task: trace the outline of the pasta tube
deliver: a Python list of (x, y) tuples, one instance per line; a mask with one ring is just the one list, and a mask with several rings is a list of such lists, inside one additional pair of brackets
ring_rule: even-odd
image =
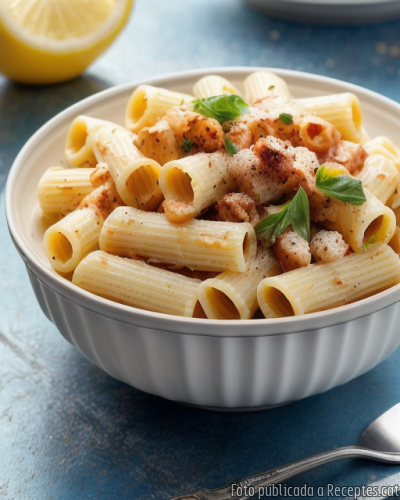
[(242, 272), (246, 270), (249, 262), (253, 259), (256, 253), (257, 243), (254, 228), (248, 223), (240, 223), (218, 222), (194, 219), (184, 225), (176, 225), (169, 223), (164, 214), (152, 212), (146, 212), (130, 207), (117, 207), (105, 222), (100, 235), (100, 249), (113, 254), (124, 256), (130, 256), (134, 254), (160, 262), (186, 266), (190, 269), (219, 272), (228, 270)]
[(379, 154), (391, 160), (398, 170), (400, 171), (400, 151), (388, 138), (383, 136), (379, 136), (365, 143), (364, 147), (368, 154), (371, 155)]
[(37, 190), (37, 194), (40, 206), (44, 214), (55, 214), (57, 213), (65, 215), (75, 210), (83, 199), (86, 196), (92, 192), (94, 188), (90, 180), (90, 176), (96, 170), (93, 168), (70, 168), (66, 169), (59, 167), (53, 167), (46, 170), (39, 182)]
[(353, 93), (343, 93), (309, 98), (296, 99), (292, 101), (305, 111), (309, 113), (314, 114), (332, 124), (340, 133), (343, 140), (359, 143), (363, 136), (361, 128), (362, 122), (362, 116), (360, 103), (358, 98)]
[(53, 268), (60, 273), (68, 273), (74, 270), (77, 265), (86, 255), (94, 250), (98, 249), (98, 240), (103, 222), (103, 217), (91, 208), (84, 208), (70, 213), (65, 217), (47, 229), (44, 235), (44, 248), (47, 256)]
[(76, 285), (88, 291), (114, 301), (131, 306), (151, 311), (188, 317), (201, 316), (201, 308), (198, 303), (197, 296), (197, 290), (201, 281), (151, 266), (142, 261), (127, 259), (98, 250), (87, 255), (80, 263), (74, 272), (72, 282)]
[(392, 161), (379, 154), (375, 154), (368, 157), (365, 161), (363, 169), (357, 176), (361, 181), (364, 187), (384, 204), (387, 202), (391, 195), (395, 192), (400, 180), (400, 175)]
[(194, 206), (193, 217), (201, 213), (201, 211), (217, 202), (226, 194), (230, 192), (234, 189), (235, 185), (233, 177), (229, 173), (228, 169), (231, 157), (226, 153), (216, 152), (214, 153), (201, 153), (178, 160), (176, 160), (166, 163), (162, 168), (159, 181), (159, 185), (165, 198), (179, 201), (183, 201)]
[(259, 247), (255, 259), (249, 262), (249, 267), (244, 273), (238, 273), (230, 271), (225, 272), (213, 278), (203, 281), (199, 287), (198, 292), (198, 297), (200, 302), (207, 317), (213, 319), (251, 319), (258, 308), (257, 295), (257, 286), (260, 281), (268, 276), (273, 276), (282, 272), (279, 262), (275, 258), (270, 250)]
[(257, 293), (259, 305), (266, 318), (271, 318), (298, 315), (329, 309), (354, 302), (372, 295), (400, 283), (400, 263), (399, 256), (388, 246), (384, 244), (371, 245), (368, 251), (351, 254), (328, 264), (313, 264), (278, 276), (265, 278), (259, 283)]
[(391, 238), (395, 230), (396, 220), (394, 212), (382, 203), (366, 189), (364, 190), (367, 200), (363, 205), (354, 205), (350, 203), (341, 203), (336, 221), (333, 223), (325, 222), (328, 228), (339, 231), (343, 236), (345, 240), (355, 252), (362, 250), (363, 246), (373, 243), (387, 243)]
[(388, 245), (398, 254), (400, 254), (400, 228), (397, 224), (395, 230), (395, 231), (393, 236), (389, 242)]
[(248, 104), (252, 104), (258, 100), (266, 97), (271, 94), (279, 96), (287, 103), (291, 101), (291, 95), (286, 83), (283, 79), (273, 73), (264, 71), (251, 73), (244, 81), (245, 95), (245, 99)]
[(231, 95), (229, 94), (241, 95), (238, 89), (226, 79), (220, 76), (216, 75), (207, 75), (196, 82), (193, 88), (193, 93), (196, 98), (201, 99), (219, 95)]
[(369, 140), (370, 142), (370, 137), (367, 131), (366, 130), (363, 126), (361, 126), (360, 133), (360, 143), (361, 145), (365, 145)]
[(299, 137), (302, 142), (302, 146), (306, 147), (312, 151), (318, 153), (326, 153), (330, 148), (338, 143), (340, 139), (340, 135), (335, 127), (325, 120), (313, 115), (307, 115), (300, 121), (299, 128)]
[(141, 208), (144, 210), (152, 210), (158, 207), (162, 200), (162, 194), (158, 184), (161, 167), (155, 160), (147, 158), (143, 155), (133, 143), (133, 135), (121, 128), (116, 128), (111, 126), (101, 128), (96, 134), (93, 143), (93, 149), (99, 163), (103, 162), (107, 163), (111, 175), (115, 183), (117, 191), (122, 199), (127, 205)]
[(65, 159), (70, 167), (96, 167), (97, 161), (93, 151), (92, 142), (93, 136), (99, 128), (112, 125), (117, 128), (119, 126), (108, 121), (90, 117), (85, 115), (79, 115), (72, 122), (67, 133), (64, 150)]
[(137, 133), (144, 127), (150, 127), (156, 124), (158, 118), (171, 108), (177, 106), (193, 101), (194, 97), (189, 95), (147, 85), (141, 85), (135, 89), (130, 98), (126, 107), (125, 118), (126, 128), (132, 132)]

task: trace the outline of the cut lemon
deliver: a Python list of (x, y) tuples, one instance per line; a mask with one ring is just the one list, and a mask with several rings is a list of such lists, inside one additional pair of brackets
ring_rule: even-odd
[(112, 43), (127, 21), (134, 0), (0, 0), (0, 72), (14, 80), (20, 82), (37, 84), (59, 82), (78, 76)]

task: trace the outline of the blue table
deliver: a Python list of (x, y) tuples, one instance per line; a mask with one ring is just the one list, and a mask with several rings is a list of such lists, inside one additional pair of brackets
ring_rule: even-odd
[[(367, 374), (327, 393), (269, 411), (249, 413), (214, 413), (188, 407), (143, 393), (114, 380), (92, 365), (67, 343), (41, 312), (30, 287), (24, 266), (11, 242), (2, 210), (0, 224), (1, 251), (0, 350), (0, 498), (29, 500), (90, 499), (124, 500), (165, 499), (204, 488), (220, 487), (234, 479), (257, 473), (323, 450), (355, 443), (363, 429), (382, 412), (400, 401), (400, 350)], [(268, 19), (250, 10), (239, 0), (137, 0), (130, 22), (118, 41), (81, 77), (63, 84), (43, 87), (32, 87), (14, 84), (0, 76), (0, 188), (4, 186), (11, 163), (23, 144), (38, 127), (61, 110), (87, 96), (114, 85), (172, 72), (201, 67), (230, 66), (273, 66), (313, 72), (357, 83), (400, 101), (400, 21), (365, 27), (312, 27)], [(358, 460), (344, 460), (304, 474), (287, 482), (286, 486), (309, 486), (307, 498), (329, 498), (327, 484), (341, 487), (373, 484), (388, 485), (400, 483), (400, 468)], [(335, 498), (346, 498), (344, 489)]]

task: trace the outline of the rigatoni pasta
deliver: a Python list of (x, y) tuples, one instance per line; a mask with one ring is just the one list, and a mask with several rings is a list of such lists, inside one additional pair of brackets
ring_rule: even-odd
[(73, 283), (86, 290), (106, 298), (131, 306), (151, 311), (188, 317), (203, 316), (197, 297), (197, 289), (202, 281), (148, 265), (142, 261), (119, 257), (99, 250), (89, 254), (86, 258), (81, 261), (73, 275)]
[(91, 208), (85, 208), (72, 212), (46, 230), (44, 237), (44, 248), (53, 268), (60, 273), (68, 273), (74, 270), (80, 261), (88, 254), (98, 248), (100, 231), (103, 223), (103, 217)]
[(309, 98), (295, 99), (294, 103), (308, 113), (314, 114), (330, 123), (340, 132), (342, 139), (357, 143), (361, 142), (362, 134), (361, 126), (362, 124), (362, 114), (359, 99), (352, 92), (332, 95)]
[(210, 154), (204, 153), (169, 162), (164, 165), (160, 173), (159, 186), (165, 198), (183, 202), (193, 205), (194, 209), (192, 213), (192, 217), (199, 215), (201, 211), (217, 202), (226, 194), (232, 191), (235, 186), (235, 182), (229, 171), (230, 156), (226, 153), (215, 152)]
[(134, 137), (126, 131), (112, 126), (108, 126), (100, 129), (95, 135), (93, 141), (93, 148), (98, 162), (105, 162), (108, 166), (110, 173), (114, 180), (118, 193), (126, 204), (131, 206), (140, 207), (145, 210), (151, 210), (157, 207), (161, 201), (162, 197), (161, 191), (158, 185), (158, 181), (161, 169), (160, 165), (154, 160), (145, 157), (133, 143)]
[(396, 225), (396, 219), (392, 210), (381, 202), (366, 189), (364, 190), (367, 200), (364, 204), (358, 206), (348, 203), (341, 204), (340, 209), (335, 222), (326, 224), (329, 228), (340, 232), (344, 237), (346, 241), (355, 252), (360, 251), (371, 243), (375, 243), (379, 242), (386, 243), (390, 240), (394, 233)]
[(37, 194), (40, 206), (44, 214), (60, 214), (65, 215), (75, 210), (83, 199), (95, 189), (91, 182), (90, 177), (95, 168), (83, 168), (67, 169), (59, 167), (51, 167), (44, 173), (39, 182), (37, 190)]
[(372, 139), (365, 143), (364, 147), (369, 155), (380, 154), (391, 160), (398, 170), (400, 171), (400, 150), (387, 137), (383, 136), (379, 136)]
[(357, 176), (362, 182), (364, 187), (367, 188), (370, 193), (377, 198), (384, 204), (385, 204), (393, 194), (398, 186), (400, 181), (400, 174), (399, 172), (391, 160), (379, 154), (373, 154), (366, 159), (363, 170)]
[(266, 318), (272, 318), (304, 314), (329, 309), (351, 303), (384, 290), (400, 282), (400, 274), (399, 257), (390, 247), (384, 244), (377, 244), (372, 246), (365, 252), (354, 253), (332, 263), (324, 264), (314, 264), (278, 276), (266, 278), (259, 283), (257, 293), (260, 307)]
[(257, 300), (257, 287), (259, 282), (268, 276), (273, 276), (281, 273), (282, 271), (278, 261), (270, 250), (259, 247), (256, 255), (254, 259), (250, 261), (246, 271), (241, 273), (229, 271), (220, 274), (214, 278), (210, 278), (202, 282), (198, 289), (198, 294), (199, 300), (207, 317), (211, 319), (249, 319), (253, 317), (259, 306)]
[(361, 105), (356, 95), (348, 93), (299, 99), (293, 98), (285, 81), (271, 72), (257, 71), (249, 75), (240, 86), (219, 75), (209, 75), (197, 81), (193, 89), (194, 96), (144, 84), (133, 91), (126, 108), (125, 126), (81, 114), (72, 121), (65, 143), (65, 155), (69, 168), (52, 167), (45, 172), (38, 185), (38, 198), (45, 220), (62, 218), (45, 231), (44, 247), (52, 268), (78, 286), (90, 292), (128, 306), (166, 314), (209, 319), (240, 320), (259, 316), (258, 308), (267, 319), (306, 314), (354, 302), (400, 283), (400, 228), (396, 221), (400, 203), (400, 151), (385, 135), (369, 139), (362, 122)]
[(189, 95), (147, 85), (141, 85), (133, 92), (127, 104), (125, 116), (125, 120), (126, 128), (132, 132), (137, 133), (143, 128), (155, 125), (157, 119), (169, 109), (176, 106), (192, 101), (193, 97)]
[(244, 81), (245, 97), (248, 103), (252, 104), (258, 100), (262, 99), (271, 94), (278, 96), (285, 102), (291, 102), (291, 94), (285, 81), (281, 78), (273, 73), (265, 71), (251, 73)]
[(117, 125), (105, 120), (95, 118), (84, 115), (78, 115), (72, 122), (69, 128), (65, 143), (64, 154), (68, 165), (72, 167), (96, 167), (97, 161), (93, 151), (93, 135), (102, 127), (111, 125), (117, 128)]
[(226, 79), (218, 75), (207, 75), (196, 82), (193, 88), (193, 93), (196, 98), (201, 99), (218, 95), (229, 95), (231, 94), (240, 95), (239, 90), (230, 82)]
[(242, 272), (246, 270), (249, 262), (254, 258), (257, 246), (255, 233), (253, 227), (249, 224), (239, 224), (201, 220), (194, 219), (182, 225), (175, 225), (170, 223), (162, 213), (146, 212), (130, 207), (119, 207), (107, 218), (100, 235), (100, 249), (113, 254), (124, 256), (138, 255), (158, 262), (184, 266), (196, 270), (221, 272), (227, 270)]

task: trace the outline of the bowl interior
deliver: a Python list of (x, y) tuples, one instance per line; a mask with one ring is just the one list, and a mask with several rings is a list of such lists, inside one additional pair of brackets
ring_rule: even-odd
[[(12, 236), (22, 256), (27, 264), (39, 268), (54, 282), (65, 285), (66, 281), (55, 273), (48, 262), (43, 249), (43, 236), (45, 228), (36, 196), (36, 187), (42, 174), (49, 167), (66, 165), (63, 155), (65, 137), (71, 121), (79, 114), (84, 114), (113, 121), (123, 126), (125, 107), (132, 90), (143, 81), (110, 89), (99, 93), (69, 108), (58, 115), (40, 129), (26, 144), (16, 159), (9, 176), (6, 193), (6, 202), (7, 218)], [(272, 69), (288, 83), (292, 95), (297, 98), (349, 91), (357, 94), (362, 104), (364, 126), (371, 137), (384, 135), (396, 143), (400, 135), (400, 106), (392, 101), (365, 89), (332, 79), (299, 72)], [(250, 73), (261, 68), (213, 68), (154, 79), (145, 83), (191, 94), (193, 85), (199, 78), (207, 74), (219, 74), (224, 76), (241, 90), (244, 78)]]

